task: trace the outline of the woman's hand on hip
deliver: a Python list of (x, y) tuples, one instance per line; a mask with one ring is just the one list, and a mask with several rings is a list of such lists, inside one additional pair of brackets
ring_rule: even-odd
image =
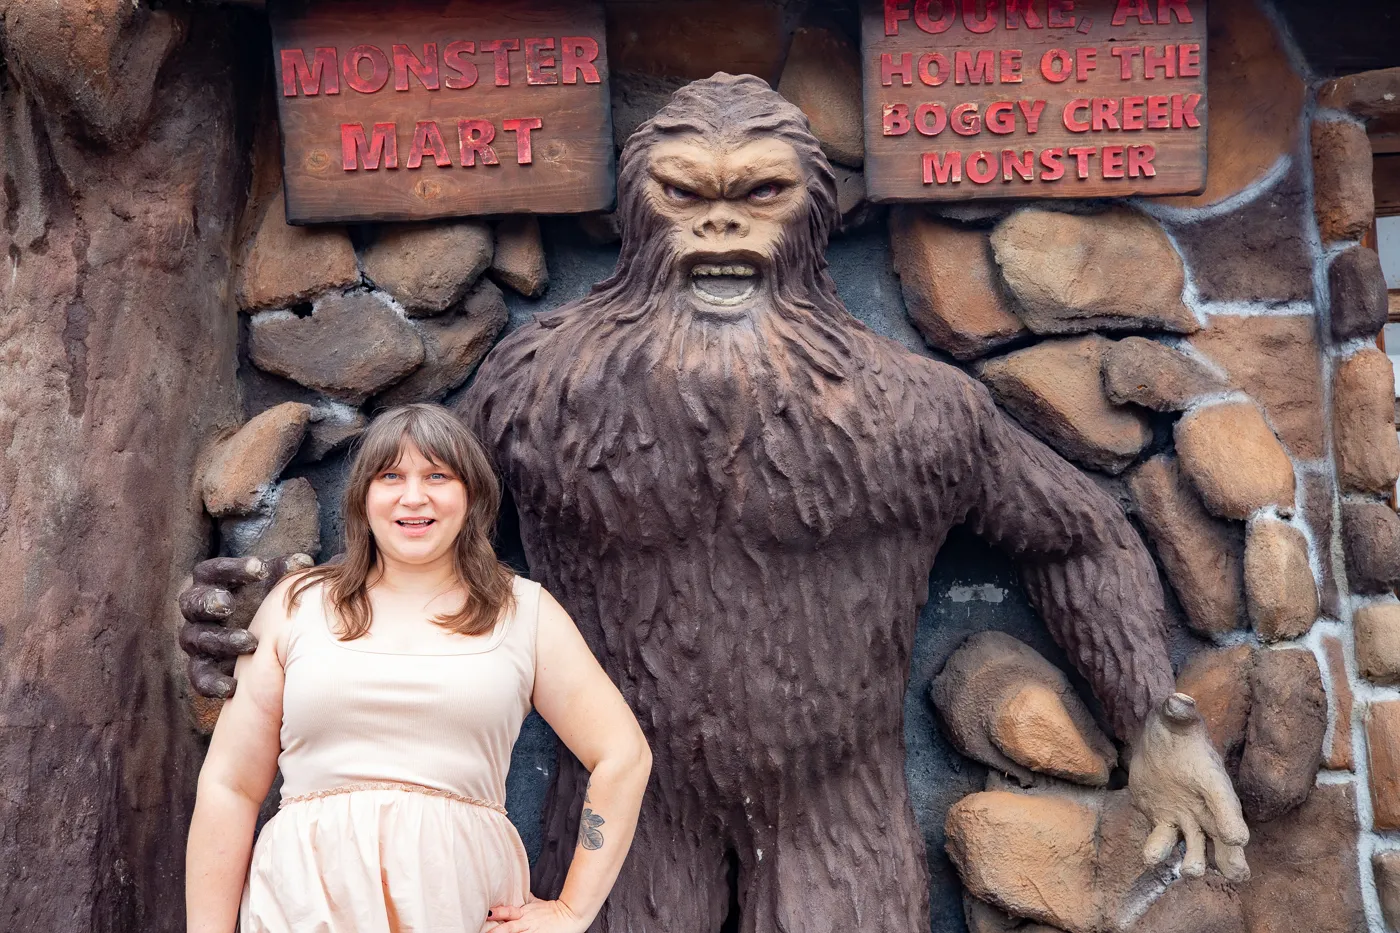
[(521, 906), (496, 906), (488, 914), (488, 919), (499, 922), (499, 926), (493, 928), (492, 933), (584, 933), (589, 925), (564, 902), (559, 900), (533, 900)]

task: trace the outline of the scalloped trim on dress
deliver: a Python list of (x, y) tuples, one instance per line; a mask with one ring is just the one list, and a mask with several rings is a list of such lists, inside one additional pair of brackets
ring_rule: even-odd
[(284, 798), (280, 802), (279, 809), (292, 804), (330, 796), (369, 790), (390, 790), (415, 793), (433, 797), (445, 798), (495, 811), (503, 815), (509, 815), (504, 806), (482, 799), (458, 794), (453, 792), (404, 782), (382, 781), (354, 783), (337, 787)]

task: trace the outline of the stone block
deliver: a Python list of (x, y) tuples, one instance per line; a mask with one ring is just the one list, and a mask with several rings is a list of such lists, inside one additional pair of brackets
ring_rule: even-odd
[(1253, 698), (1237, 785), (1243, 811), (1250, 823), (1274, 820), (1297, 807), (1307, 798), (1320, 768), (1328, 708), (1320, 670), (1312, 651), (1302, 649), (1261, 650), (1251, 678)]
[(931, 686), (931, 697), (956, 748), (965, 755), (1030, 785), (1035, 772), (1090, 786), (1105, 786), (1117, 757), (1112, 743), (1104, 736), (1062, 672), (1029, 647), (1002, 632), (984, 632), (971, 636), (952, 654)]
[(1117, 342), (1105, 353), (1103, 375), (1104, 385), (1110, 399), (1117, 404), (1135, 404), (1161, 412), (1182, 411), (1204, 396), (1227, 391), (1230, 387), (1228, 381), (1209, 364), (1164, 344), (1141, 337), (1131, 336)]
[(1208, 176), (1206, 190), (1201, 194), (1158, 199), (1161, 203), (1186, 207), (1208, 206), (1240, 193), (1267, 174), (1281, 158), (1299, 149), (1301, 116), (1306, 96), (1306, 85), (1292, 65), (1284, 40), (1258, 0), (1230, 0), (1208, 4), (1207, 67), (1209, 82), (1210, 119), (1207, 128)]
[(375, 392), (402, 379), (424, 360), (424, 347), (416, 329), (377, 293), (360, 290), (348, 293), (326, 295), (316, 301), (312, 313), (303, 317), (286, 311), (264, 312), (251, 318), (249, 334), (249, 357), (257, 367), (357, 406)]
[(1251, 825), (1251, 841), (1246, 851), (1252, 871), (1252, 879), (1238, 887), (1249, 933), (1283, 933), (1289, 931), (1312, 933), (1365, 933), (1367, 928), (1362, 901), (1357, 856), (1357, 822), (1353, 784), (1329, 784), (1315, 786), (1301, 807), (1274, 821)]
[(548, 285), (548, 272), (538, 218), (533, 215), (510, 215), (499, 220), (496, 226), (494, 249), (489, 273), (498, 282), (527, 297), (538, 297)]
[(228, 519), (219, 523), (224, 553), (230, 556), (254, 556), (271, 558), (300, 552), (314, 557), (320, 552), (320, 532), (318, 498), (309, 480), (301, 476), (277, 484), (267, 515)]
[(1171, 883), (1162, 894), (1130, 928), (1131, 933), (1247, 933), (1239, 894), (1235, 887), (1218, 875), (1213, 873), (1197, 878), (1184, 877)]
[(304, 302), (322, 293), (359, 283), (360, 275), (353, 246), (344, 228), (336, 226), (293, 226), (286, 223), (284, 195), (280, 191), (267, 207), (256, 230), (244, 251), (235, 281), (238, 305), (245, 311), (283, 308)]
[(890, 239), (894, 266), (899, 276), (907, 312), (928, 343), (962, 360), (975, 359), (1029, 332), (1011, 309), (1011, 302), (1002, 289), (986, 232), (935, 220), (918, 207), (899, 207), (890, 212)]
[(1363, 125), (1347, 120), (1317, 118), (1312, 123), (1312, 143), (1314, 178), (1314, 206), (1320, 234), (1324, 243), (1360, 239), (1367, 231), (1374, 217), (1373, 167), (1370, 143)]
[(1367, 501), (1342, 502), (1342, 536), (1349, 583), (1354, 592), (1369, 594), (1387, 593), (1400, 584), (1400, 518), (1387, 504)]
[(301, 445), (311, 413), (310, 406), (289, 401), (259, 414), (214, 448), (204, 472), (202, 484), (205, 507), (212, 516), (219, 517), (249, 514), (262, 505), (273, 485)]
[(1329, 706), (1331, 718), (1331, 740), (1325, 752), (1324, 764), (1327, 769), (1352, 771), (1356, 767), (1351, 736), (1354, 695), (1347, 672), (1343, 642), (1334, 636), (1326, 636), (1321, 639), (1322, 648), (1328, 669), (1329, 691)]
[(808, 118), (813, 133), (830, 161), (852, 167), (862, 167), (864, 159), (862, 84), (859, 47), (840, 31), (819, 26), (808, 26), (795, 30), (777, 89), (780, 94), (801, 109)]
[(999, 401), (1020, 423), (1070, 460), (1115, 475), (1129, 466), (1152, 438), (1147, 418), (1135, 410), (1113, 406), (1104, 393), (1101, 376), (1103, 355), (1112, 342), (1095, 334), (1081, 337), (1051, 340), (980, 363), (978, 373)]
[(1394, 422), (1395, 390), (1394, 372), (1389, 357), (1377, 348), (1367, 347), (1339, 362), (1334, 371), (1333, 394), (1333, 433), (1338, 479), (1343, 492), (1365, 492), (1386, 495), (1392, 493), (1400, 473), (1400, 447)]
[(1357, 668), (1361, 676), (1375, 683), (1386, 685), (1400, 685), (1400, 603), (1384, 602), (1367, 605), (1357, 609), (1353, 615), (1354, 645)]
[(1004, 279), (1019, 302), (1017, 311), (1028, 328), (1037, 334), (1062, 334), (1101, 330), (1156, 330), (1191, 334), (1200, 325), (1182, 300), (1185, 268), (1162, 227), (1150, 218), (1124, 208), (1101, 214), (1082, 216), (1029, 207), (1012, 214), (996, 226), (990, 239)]
[(306, 438), (294, 461), (300, 463), (313, 463), (321, 460), (328, 455), (345, 447), (362, 433), (369, 423), (364, 414), (347, 406), (327, 405), (313, 410)]
[(722, 71), (732, 74), (753, 74), (776, 86), (796, 24), (792, 4), (780, 0), (608, 0), (606, 7), (608, 60), (612, 71), (694, 80)]
[(1389, 850), (1373, 853), (1372, 864), (1377, 892), (1384, 921), (1391, 930), (1400, 929), (1400, 850)]
[(1212, 514), (1226, 518), (1245, 519), (1258, 509), (1271, 506), (1287, 511), (1293, 509), (1295, 483), (1292, 463), (1254, 404), (1248, 401), (1233, 401), (1198, 408), (1184, 415), (1175, 426), (1175, 440), (1182, 470)]
[(378, 404), (386, 406), (422, 401), (437, 401), (465, 382), (492, 346), (506, 324), (508, 313), (501, 291), (490, 281), (481, 281), (462, 303), (461, 310), (420, 321), (418, 325), (424, 349), (424, 361), (418, 369), (379, 397)]
[(381, 225), (373, 242), (363, 252), (363, 263), (366, 276), (376, 285), (392, 296), (410, 315), (429, 315), (442, 312), (458, 301), (492, 262), (494, 237), (485, 222), (469, 220)]
[(1159, 454), (1136, 469), (1128, 480), (1138, 516), (1154, 546), (1170, 584), (1184, 610), (1189, 627), (1211, 638), (1243, 627), (1245, 620), (1243, 561), (1244, 537), (1240, 526), (1211, 516), (1182, 474), (1177, 459)]
[(1388, 309), (1388, 294), (1384, 275), (1378, 255), (1374, 250), (1358, 245), (1347, 248), (1332, 258), (1328, 268), (1332, 335), (1338, 342), (1358, 338), (1374, 339), (1386, 322)]
[(1300, 638), (1309, 631), (1318, 615), (1319, 605), (1317, 586), (1311, 570), (1308, 545), (1305, 535), (1291, 524), (1272, 518), (1259, 516), (1249, 521), (1244, 560), (1245, 589), (1251, 625), (1265, 642)]
[(833, 164), (832, 169), (836, 180), (837, 192), (838, 233), (847, 233), (865, 226), (883, 216), (885, 212), (883, 206), (875, 206), (868, 201), (863, 171)]
[(1257, 648), (1247, 644), (1224, 648), (1199, 650), (1187, 661), (1177, 679), (1177, 690), (1194, 699), (1213, 745), (1232, 771), (1236, 773), (1245, 738), (1252, 701), (1251, 679), (1257, 659)]
[(1400, 68), (1389, 68), (1347, 75), (1328, 81), (1319, 89), (1317, 102), (1319, 107), (1342, 110), (1364, 120), (1374, 120), (1400, 117)]
[(1337, 586), (1332, 549), (1334, 537), (1334, 509), (1336, 494), (1331, 468), (1313, 469), (1302, 472), (1299, 482), (1300, 513), (1310, 529), (1315, 546), (1315, 556), (1322, 572), (1319, 580), (1321, 612), (1325, 615), (1338, 619), (1342, 617), (1341, 594)]
[(619, 71), (615, 69), (609, 74), (614, 141), (617, 149), (621, 150), (638, 127), (653, 116), (668, 103), (674, 92), (689, 83), (686, 79), (675, 77), (666, 77)]
[(1252, 396), (1262, 407), (1268, 419), (1289, 451), (1300, 459), (1320, 459), (1325, 456), (1323, 399), (1322, 354), (1316, 334), (1316, 322), (1311, 315), (1243, 316), (1212, 315), (1206, 329), (1188, 338), (1192, 345), (1223, 370), (1234, 384)]
[(1367, 711), (1365, 723), (1374, 829), (1382, 831), (1400, 830), (1400, 701), (1373, 702)]

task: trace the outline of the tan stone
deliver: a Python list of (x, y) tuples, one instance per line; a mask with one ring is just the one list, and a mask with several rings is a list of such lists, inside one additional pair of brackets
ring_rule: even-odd
[(1272, 518), (1260, 516), (1249, 521), (1244, 560), (1245, 588), (1251, 625), (1264, 641), (1274, 641), (1298, 638), (1307, 633), (1317, 617), (1319, 608), (1317, 586), (1311, 570), (1307, 540), (1303, 533), (1288, 523)]
[(1290, 61), (1285, 43), (1257, 0), (1228, 0), (1208, 5), (1207, 61), (1210, 113), (1207, 129), (1207, 156), (1209, 167), (1206, 189), (1201, 195), (1160, 198), (1160, 202), (1176, 206), (1193, 207), (1212, 205), (1238, 193), (1265, 175), (1282, 157), (1296, 150), (1306, 87)]
[(1385, 923), (1392, 929), (1400, 928), (1400, 849), (1373, 853), (1372, 864), (1375, 877), (1377, 893)]
[(327, 407), (313, 409), (312, 420), (308, 428), (308, 436), (297, 455), (296, 463), (313, 463), (346, 446), (363, 432), (368, 424), (368, 419), (363, 413), (345, 406)]
[(1385, 602), (1368, 605), (1357, 609), (1353, 617), (1356, 662), (1359, 674), (1372, 682), (1387, 685), (1400, 685), (1400, 603)]
[(1161, 343), (1141, 337), (1130, 336), (1116, 343), (1105, 356), (1103, 374), (1105, 388), (1110, 400), (1117, 404), (1135, 404), (1161, 412), (1182, 411), (1204, 396), (1225, 391), (1230, 388), (1228, 381), (1207, 363)]
[(311, 411), (306, 404), (287, 402), (259, 414), (214, 449), (203, 476), (203, 496), (206, 510), (216, 517), (248, 514), (259, 506), (302, 442)]
[(1374, 204), (1372, 152), (1364, 127), (1352, 121), (1320, 118), (1312, 123), (1312, 142), (1314, 177), (1314, 203), (1318, 226), (1324, 243), (1360, 239), (1369, 228), (1374, 217)]
[(1236, 887), (1214, 873), (1198, 878), (1184, 877), (1170, 884), (1165, 891), (1130, 928), (1131, 933), (1246, 933), (1242, 906)]
[(1174, 432), (1181, 468), (1211, 513), (1226, 518), (1245, 519), (1258, 509), (1271, 506), (1290, 511), (1294, 504), (1294, 476), (1292, 463), (1254, 404), (1248, 401), (1237, 401), (1206, 406), (1189, 412), (1178, 421)]
[(1379, 349), (1368, 346), (1337, 364), (1333, 384), (1333, 433), (1339, 483), (1344, 491), (1391, 494), (1400, 475), (1400, 448), (1394, 422), (1395, 386), (1393, 369), (1389, 357)]
[(1343, 250), (1331, 259), (1328, 266), (1328, 288), (1330, 303), (1331, 332), (1335, 341), (1340, 342), (1356, 338), (1374, 339), (1387, 321), (1389, 297), (1385, 277), (1378, 254), (1372, 249), (1359, 245), (1353, 245)]
[(385, 392), (379, 399), (380, 405), (396, 405), (422, 401), (437, 401), (464, 383), (487, 353), (506, 324), (508, 314), (501, 291), (490, 281), (481, 281), (462, 303), (460, 311), (422, 320), (418, 325), (424, 348), (424, 362), (417, 370)]
[(1249, 933), (1363, 933), (1367, 928), (1362, 903), (1357, 858), (1357, 824), (1354, 789), (1352, 784), (1316, 785), (1300, 808), (1274, 821), (1250, 825), (1251, 839), (1247, 850), (1252, 879), (1238, 887)]
[(1347, 568), (1348, 582), (1354, 592), (1370, 594), (1388, 593), (1400, 584), (1400, 516), (1386, 503), (1366, 501), (1344, 501), (1341, 506), (1342, 522), (1342, 542)]
[(318, 498), (309, 480), (302, 476), (278, 484), (274, 491), (268, 515), (225, 520), (219, 524), (225, 552), (231, 556), (255, 556), (270, 558), (301, 552), (314, 557), (320, 552), (320, 532)]
[(286, 223), (284, 195), (280, 191), (268, 206), (256, 231), (245, 249), (238, 271), (236, 288), (238, 305), (245, 311), (290, 307), (331, 289), (346, 287), (357, 283), (360, 277), (353, 246), (344, 228), (336, 226), (293, 226)]
[(796, 29), (777, 89), (780, 94), (800, 108), (808, 117), (812, 131), (830, 161), (853, 167), (862, 167), (864, 159), (862, 85), (859, 48), (848, 37), (832, 29), (816, 26)]
[(1324, 767), (1334, 770), (1354, 770), (1355, 762), (1351, 737), (1354, 696), (1347, 672), (1343, 644), (1337, 637), (1328, 635), (1322, 638), (1321, 643), (1328, 670), (1331, 738), (1324, 756)]
[(1400, 830), (1400, 701), (1384, 701), (1370, 704), (1365, 720), (1374, 828), (1378, 830)]
[(1063, 673), (1026, 645), (1004, 633), (984, 632), (971, 636), (952, 654), (930, 688), (931, 697), (955, 747), (963, 754), (1012, 777), (1024, 786), (1034, 783), (1033, 771), (1090, 786), (1104, 786), (1117, 757), (1113, 745), (1103, 734)]
[(548, 272), (538, 218), (533, 215), (511, 215), (500, 219), (495, 228), (495, 244), (489, 272), (495, 280), (528, 297), (535, 297), (543, 293), (549, 282)]
[(1322, 760), (1322, 747), (1327, 725), (1328, 705), (1317, 660), (1309, 649), (1261, 650), (1251, 676), (1252, 702), (1236, 787), (1243, 811), (1250, 824), (1276, 819), (1301, 804), (1312, 788)]
[(1245, 737), (1252, 700), (1250, 681), (1256, 661), (1257, 649), (1247, 644), (1226, 648), (1202, 650), (1191, 656), (1177, 677), (1177, 689), (1195, 700), (1213, 745), (1226, 763), (1236, 770)]
[(1184, 265), (1157, 221), (1124, 208), (1087, 216), (1031, 208), (1018, 211), (997, 225), (990, 239), (1006, 283), (1019, 302), (1017, 312), (1029, 329), (1038, 334), (1078, 333), (1093, 330), (1160, 330), (1188, 334), (1200, 328), (1196, 318), (1183, 302)]
[(1235, 524), (1211, 516), (1183, 475), (1177, 459), (1168, 455), (1157, 455), (1132, 472), (1128, 481), (1137, 513), (1154, 546), (1169, 583), (1185, 613), (1188, 626), (1205, 636), (1216, 636), (1244, 627), (1243, 530)]
[(1096, 334), (1076, 338), (1052, 340), (987, 361), (980, 366), (978, 374), (1001, 403), (1017, 420), (1064, 456), (1086, 466), (1116, 475), (1129, 466), (1151, 439), (1151, 429), (1144, 414), (1112, 405), (1104, 393), (1101, 377), (1103, 355), (1112, 342)]
[(1400, 116), (1400, 68), (1390, 68), (1351, 74), (1328, 81), (1319, 89), (1317, 101), (1319, 108), (1340, 109), (1365, 120), (1382, 119)]
[(917, 207), (899, 207), (890, 212), (890, 239), (894, 265), (900, 279), (907, 312), (928, 343), (963, 360), (975, 359), (1027, 333), (1002, 290), (986, 231), (938, 221)]
[(430, 315), (444, 311), (460, 299), (492, 262), (493, 242), (491, 230), (483, 221), (460, 221), (382, 225), (373, 241), (363, 252), (364, 270), (369, 279), (399, 302), (408, 313)]
[(1218, 315), (1211, 317), (1206, 329), (1188, 338), (1191, 344), (1224, 370), (1234, 384), (1252, 396), (1260, 404), (1279, 437), (1293, 455), (1301, 459), (1320, 459), (1326, 455), (1323, 439), (1323, 407), (1322, 352), (1316, 337), (1316, 322), (1311, 316), (1299, 315), (1241, 317)]
[(861, 170), (847, 168), (839, 165), (833, 165), (832, 169), (836, 180), (838, 224), (837, 232), (846, 233), (861, 227), (877, 218), (882, 212), (868, 201), (864, 174)]
[(1299, 481), (1300, 514), (1309, 527), (1315, 547), (1315, 557), (1320, 567), (1320, 597), (1322, 614), (1334, 618), (1341, 618), (1343, 614), (1341, 593), (1337, 583), (1333, 557), (1335, 488), (1332, 470), (1329, 465), (1323, 469), (1311, 469), (1303, 472)]

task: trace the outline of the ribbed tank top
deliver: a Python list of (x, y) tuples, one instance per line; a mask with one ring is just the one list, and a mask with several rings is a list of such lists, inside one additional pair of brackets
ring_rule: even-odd
[(303, 593), (291, 620), (286, 654), (279, 767), (283, 775), (283, 800), (368, 782), (396, 782), (420, 786), (504, 806), (505, 779), (514, 742), (531, 707), (540, 591), (539, 584), (515, 577), (516, 608), (469, 650), (438, 654), (403, 654), (365, 650), (358, 641), (341, 642), (331, 630), (320, 584)]

